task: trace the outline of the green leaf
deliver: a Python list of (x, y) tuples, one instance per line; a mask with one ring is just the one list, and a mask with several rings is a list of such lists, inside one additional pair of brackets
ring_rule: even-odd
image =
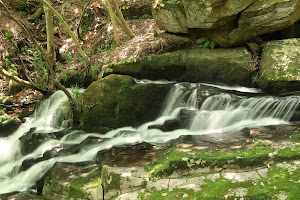
[(215, 41), (211, 41), (210, 44), (210, 48), (213, 49), (215, 48), (216, 44), (216, 42)]
[(200, 44), (208, 40), (206, 37), (203, 37), (199, 39), (195, 42), (198, 44)]
[(207, 48), (210, 44), (210, 41), (208, 40), (204, 43), (203, 48)]

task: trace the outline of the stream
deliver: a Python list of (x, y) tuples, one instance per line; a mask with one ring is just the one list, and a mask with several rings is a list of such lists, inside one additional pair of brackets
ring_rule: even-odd
[[(145, 142), (155, 145), (165, 143), (185, 135), (200, 135), (237, 132), (247, 127), (260, 127), (295, 123), (299, 120), (300, 104), (300, 96), (288, 96), (278, 97), (265, 95), (259, 89), (242, 87), (203, 83), (184, 83), (154, 82), (143, 80), (137, 80), (137, 84), (173, 84), (172, 88), (166, 98), (159, 117), (153, 121), (143, 124), (138, 127), (123, 127), (110, 131), (105, 134), (89, 133), (79, 130), (69, 130), (67, 126), (68, 122), (63, 120), (64, 108), (67, 98), (62, 91), (58, 91), (46, 100), (40, 103), (33, 116), (27, 118), (17, 131), (5, 138), (0, 138), (0, 194), (8, 193), (16, 191), (24, 191), (35, 187), (36, 182), (57, 162), (69, 162), (74, 163), (78, 162), (95, 161), (98, 152), (112, 147)], [(29, 134), (39, 133), (43, 134), (62, 133), (67, 133), (61, 137), (51, 137), (37, 146), (30, 152), (25, 153), (21, 150), (28, 147), (22, 145), (21, 138)], [(182, 113), (186, 113), (185, 122), (177, 126), (167, 129), (163, 127), (165, 123), (178, 120)], [(25, 168), (23, 166), (27, 161), (36, 160), (33, 164)], [(96, 142), (88, 143), (88, 138), (98, 138)]]

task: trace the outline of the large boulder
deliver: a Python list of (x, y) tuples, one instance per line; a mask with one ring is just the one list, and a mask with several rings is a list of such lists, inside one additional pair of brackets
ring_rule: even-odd
[(253, 70), (252, 57), (250, 53), (245, 48), (225, 49), (213, 49), (215, 50), (200, 48), (196, 48), (194, 49), (189, 49), (158, 55), (147, 56), (137, 60), (133, 60), (126, 62), (117, 63), (106, 67), (106, 75), (112, 73), (125, 74), (133, 76), (137, 78), (152, 79), (163, 79), (180, 81), (199, 82), (204, 81), (215, 82), (217, 81), (227, 83), (231, 83), (243, 85), (249, 85), (250, 81), (251, 71)]
[(260, 35), (273, 32), (284, 29), (291, 26), (300, 19), (300, 0), (278, 0), (274, 1), (264, 0), (258, 0), (248, 8), (242, 12), (240, 17), (238, 21), (238, 27), (228, 34), (228, 38), (229, 44), (234, 46), (242, 44)]
[(296, 0), (278, 0), (274, 1), (264, 0), (246, 0), (242, 1), (238, 0), (197, 0), (160, 0), (154, 5), (153, 12), (154, 18), (159, 28), (168, 32), (177, 33), (187, 33), (201, 37), (205, 36), (206, 37), (217, 42), (221, 46), (225, 47), (232, 46), (239, 46), (259, 36), (288, 28), (300, 19), (300, 1)]
[(273, 41), (266, 44), (263, 51), (261, 64), (262, 68), (257, 82), (260, 88), (265, 91), (273, 93), (287, 91), (299, 90), (300, 86), (300, 39), (286, 39), (288, 40)]
[(179, 0), (175, 1), (167, 0), (159, 0), (155, 5), (153, 11), (153, 15), (157, 23), (160, 28), (169, 32), (180, 33), (188, 33), (188, 29), (192, 28), (207, 29), (221, 27), (231, 22), (236, 18), (238, 13), (239, 13), (245, 9), (256, 0), (246, 0), (242, 1), (238, 0), (213, 0), (209, 1), (205, 0)]
[(135, 83), (132, 77), (128, 76), (112, 74), (102, 79), (92, 83), (85, 91), (82, 95), (84, 107), (83, 108), (83, 112), (80, 117), (81, 126), (84, 130), (91, 131), (96, 131), (103, 130), (103, 127), (114, 128), (125, 126), (137, 126), (148, 121), (154, 120), (159, 114), (164, 100), (170, 88), (170, 85), (160, 84), (135, 84)]

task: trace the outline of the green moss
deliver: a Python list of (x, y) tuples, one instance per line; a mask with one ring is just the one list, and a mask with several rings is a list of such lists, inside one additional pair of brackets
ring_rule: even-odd
[(290, 172), (285, 169), (275, 167), (277, 166), (272, 166), (269, 170), (266, 178), (261, 179), (256, 181), (250, 181), (232, 182), (224, 178), (219, 178), (214, 181), (208, 180), (210, 179), (205, 179), (203, 184), (200, 186), (200, 190), (194, 190), (182, 188), (178, 188), (170, 190), (170, 188), (158, 191), (155, 188), (151, 188), (151, 192), (145, 190), (140, 192), (141, 198), (147, 200), (170, 199), (186, 199), (190, 200), (215, 199), (236, 199), (236, 198), (264, 200), (267, 199), (274, 199), (278, 195), (282, 194), (287, 196), (287, 199), (297, 199), (300, 191), (300, 187), (297, 183), (299, 178), (300, 173), (300, 169)]
[(294, 133), (292, 136), (292, 140), (295, 142), (300, 142), (300, 133)]
[(193, 156), (186, 153), (178, 153), (175, 148), (168, 152), (164, 157), (153, 162), (147, 165), (145, 168), (153, 176), (161, 176), (170, 175), (177, 170), (194, 169), (208, 167), (212, 168), (217, 167), (222, 167), (226, 164), (230, 164), (235, 165), (241, 168), (252, 166), (260, 166), (264, 165), (264, 162), (269, 160), (269, 153), (276, 151), (270, 147), (262, 146), (256, 146), (251, 149), (247, 150), (226, 152), (226, 153), (222, 152), (202, 151), (197, 152), (197, 155)]
[(86, 191), (89, 189), (99, 187), (101, 184), (101, 173), (98, 167), (93, 166), (83, 169), (83, 174), (84, 174), (85, 169), (89, 171), (87, 175), (85, 175), (81, 175), (76, 178), (74, 178), (68, 179), (67, 177), (64, 183), (62, 180), (57, 180), (57, 178), (60, 179), (61, 168), (57, 168), (55, 167), (51, 170), (51, 174), (47, 177), (46, 177), (43, 189), (43, 196), (54, 198), (52, 197), (58, 197), (66, 199), (87, 199), (89, 194)]
[(261, 199), (269, 199), (274, 198), (274, 196), (279, 194), (281, 193), (285, 193), (288, 197), (288, 199), (297, 199), (300, 192), (300, 188), (298, 184), (295, 183), (299, 180), (300, 173), (300, 169), (298, 169), (290, 174), (286, 169), (277, 168), (274, 166), (269, 170), (267, 179), (257, 182), (261, 184), (256, 184), (256, 186), (250, 189), (247, 196), (251, 197), (254, 199), (259, 199), (258, 196)]
[[(87, 196), (87, 194), (85, 191), (88, 189), (97, 187), (101, 185), (101, 172), (96, 168), (86, 176), (82, 176), (78, 178), (71, 182), (70, 183), (68, 194), (67, 196), (71, 198), (71, 197), (76, 198), (83, 198)], [(86, 185), (91, 185), (91, 187), (85, 188)]]
[(286, 148), (279, 150), (277, 154), (275, 156), (275, 161), (286, 161), (291, 160), (300, 159), (300, 150), (293, 150), (289, 147), (286, 147)]

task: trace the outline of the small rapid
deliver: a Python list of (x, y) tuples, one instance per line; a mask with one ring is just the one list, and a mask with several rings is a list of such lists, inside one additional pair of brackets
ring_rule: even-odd
[[(199, 135), (219, 133), (224, 133), (232, 131), (238, 132), (246, 127), (264, 126), (282, 124), (289, 124), (291, 119), (296, 111), (299, 110), (300, 100), (299, 96), (276, 97), (270, 96), (263, 96), (259, 90), (250, 88), (199, 83), (174, 83), (172, 88), (166, 98), (159, 117), (153, 121), (143, 124), (138, 127), (123, 127), (110, 131), (105, 134), (93, 133), (89, 133), (79, 130), (68, 130), (66, 134), (60, 138), (52, 138), (44, 142), (28, 154), (22, 156), (20, 139), (23, 135), (37, 133), (48, 134), (59, 131), (66, 130), (66, 125), (64, 109), (67, 98), (62, 91), (58, 91), (49, 98), (41, 103), (36, 110), (33, 116), (27, 119), (25, 123), (21, 125), (19, 129), (9, 137), (4, 138), (0, 138), (0, 194), (16, 191), (22, 191), (33, 187), (40, 178), (57, 162), (76, 162), (95, 161), (98, 152), (112, 147), (145, 142), (153, 144), (161, 144), (178, 138), (184, 135)], [(187, 126), (170, 131), (163, 131), (157, 127), (164, 125), (167, 121), (177, 119), (182, 110), (186, 110), (193, 113)], [(22, 164), (27, 161), (43, 157), (45, 153), (51, 151), (56, 152), (50, 159), (42, 159), (26, 169), (22, 169)], [(97, 138), (97, 142), (89, 143), (82, 143), (89, 138)], [(67, 151), (76, 145), (79, 149), (77, 152)], [(162, 84), (145, 81), (140, 81), (139, 84)], [(66, 153), (60, 153), (67, 149)]]

